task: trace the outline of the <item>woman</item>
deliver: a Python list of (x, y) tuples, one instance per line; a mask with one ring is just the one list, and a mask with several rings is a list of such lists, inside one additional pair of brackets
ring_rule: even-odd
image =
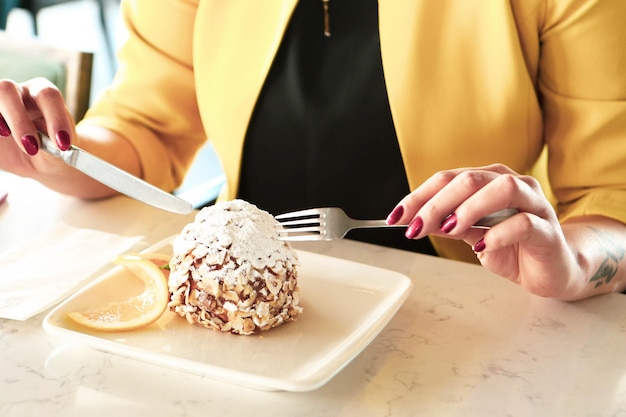
[[(129, 0), (121, 3), (130, 37), (120, 53), (121, 68), (112, 85), (75, 129), (57, 90), (42, 79), (20, 84), (5, 81), (0, 84), (0, 134), (14, 139), (0, 141), (0, 168), (37, 179), (53, 189), (87, 199), (112, 195), (112, 191), (39, 152), (36, 128), (46, 130), (62, 149), (74, 143), (169, 191), (180, 182), (195, 152), (207, 137), (215, 146), (229, 181), (222, 198), (242, 197), (274, 213), (312, 206), (338, 205), (356, 218), (388, 215), (388, 223), (410, 223), (402, 242), (424, 242), (429, 235), (439, 254), (456, 259), (477, 259), (487, 268), (539, 295), (571, 300), (626, 289), (626, 209), (626, 152), (621, 145), (626, 135), (626, 3), (621, 0), (519, 0), (484, 2), (441, 1), (287, 0), (268, 2), (189, 0)], [(546, 144), (548, 149), (550, 182), (557, 212), (535, 178), (528, 175)], [(487, 232), (469, 227), (477, 218), (506, 207), (515, 207), (521, 212)], [(374, 241), (400, 247), (398, 236), (381, 233)]]

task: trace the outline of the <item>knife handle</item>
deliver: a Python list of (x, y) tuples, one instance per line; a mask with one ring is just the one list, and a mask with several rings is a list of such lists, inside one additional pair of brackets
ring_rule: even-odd
[(53, 141), (43, 132), (39, 131), (39, 133), (41, 144), (41, 149), (51, 155), (57, 157), (61, 159), (66, 163), (71, 165), (71, 161), (76, 149), (73, 145), (69, 149), (64, 151), (59, 149)]
[(60, 150), (47, 135), (42, 132), (39, 132), (41, 147), (42, 150), (54, 156), (61, 158), (63, 157), (63, 151)]

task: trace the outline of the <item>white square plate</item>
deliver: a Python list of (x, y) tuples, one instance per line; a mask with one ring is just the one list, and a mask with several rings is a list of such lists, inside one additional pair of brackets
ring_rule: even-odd
[[(223, 333), (190, 325), (185, 319), (168, 311), (155, 323), (141, 330), (114, 333), (96, 332), (75, 324), (65, 317), (68, 312), (105, 304), (111, 301), (124, 299), (142, 291), (140, 281), (122, 267), (116, 266), (58, 306), (47, 315), (43, 324), (47, 331), (85, 344), (96, 349), (252, 388), (266, 390), (307, 391), (319, 388), (333, 377), (364, 349), (392, 318), (406, 299), (413, 285), (409, 278), (396, 272), (304, 251), (298, 251), (301, 264), (299, 269), (300, 303), (304, 310), (297, 320), (252, 336), (245, 336)], [(171, 253), (171, 237), (143, 251), (154, 253)]]

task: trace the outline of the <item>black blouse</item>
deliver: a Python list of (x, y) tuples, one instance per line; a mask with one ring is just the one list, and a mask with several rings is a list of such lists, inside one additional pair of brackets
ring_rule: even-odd
[[(318, 0), (300, 0), (291, 20), (257, 102), (247, 133), (244, 148), (238, 196), (274, 214), (311, 207), (340, 206), (352, 217), (364, 219), (383, 219), (409, 190), (388, 102), (381, 59), (378, 29), (377, 0), (331, 0), (330, 5), (330, 37), (324, 37), (322, 1)], [(350, 231), (349, 238), (425, 253), (435, 253), (427, 239), (412, 241), (403, 237), (404, 229), (371, 229)]]

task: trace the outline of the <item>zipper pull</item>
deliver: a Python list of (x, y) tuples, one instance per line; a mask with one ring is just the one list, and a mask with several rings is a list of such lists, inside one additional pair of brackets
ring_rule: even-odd
[(329, 37), (331, 36), (330, 27), (329, 4), (330, 0), (321, 0), (322, 2), (324, 14), (324, 35), (325, 37)]

